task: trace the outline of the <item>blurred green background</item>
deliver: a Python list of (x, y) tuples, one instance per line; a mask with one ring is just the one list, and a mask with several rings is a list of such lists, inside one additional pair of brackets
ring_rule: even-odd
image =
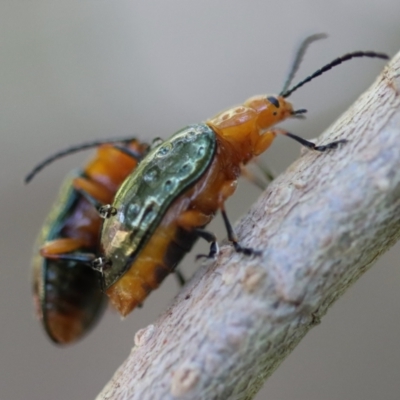
[[(22, 178), (36, 163), (56, 150), (91, 139), (133, 135), (147, 141), (156, 136), (166, 137), (189, 123), (201, 121), (256, 94), (280, 92), (296, 47), (306, 35), (325, 31), (331, 37), (312, 45), (296, 78), (300, 79), (336, 57), (352, 50), (378, 50), (394, 55), (400, 48), (399, 0), (311, 1), (230, 0), (110, 1), (101, 0), (19, 1), (2, 0), (0, 4), (0, 114), (1, 136), (0, 148), (1, 260), (0, 296), (0, 398), (8, 400), (35, 399), (90, 399), (95, 397), (133, 346), (133, 333), (154, 321), (178, 291), (175, 280), (169, 277), (162, 288), (150, 296), (142, 309), (136, 310), (123, 322), (115, 312), (108, 312), (96, 329), (81, 342), (69, 348), (58, 348), (49, 342), (34, 317), (29, 274), (31, 251), (36, 235), (68, 170), (82, 164), (87, 156), (80, 154), (58, 162), (46, 170), (25, 188)], [(312, 330), (267, 383), (256, 399), (351, 399), (355, 400), (398, 399), (400, 391), (400, 267), (400, 246), (388, 253), (337, 302), (319, 326)], [(385, 64), (376, 60), (354, 60), (308, 85), (291, 96), (296, 108), (309, 109), (308, 119), (283, 125), (293, 132), (307, 138), (316, 137), (346, 109), (372, 82)], [(299, 145), (280, 136), (262, 160), (278, 173), (282, 171), (299, 155)], [(236, 195), (226, 204), (231, 218), (236, 221), (259, 195), (259, 191), (243, 180)], [(188, 276), (194, 255), (206, 247), (198, 247), (181, 265)], [(218, 217), (211, 226), (221, 240), (226, 234)]]

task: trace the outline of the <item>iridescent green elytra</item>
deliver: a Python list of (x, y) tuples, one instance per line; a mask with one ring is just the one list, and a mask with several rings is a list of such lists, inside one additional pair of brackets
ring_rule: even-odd
[(173, 201), (186, 190), (198, 181), (212, 162), (216, 148), (216, 139), (214, 131), (205, 124), (193, 124), (179, 131), (166, 141), (151, 151), (141, 162), (137, 168), (124, 182), (117, 193), (112, 206), (117, 210), (117, 214), (105, 220), (102, 230), (101, 242), (103, 246), (104, 256), (111, 264), (111, 268), (104, 268), (103, 275), (104, 290), (108, 288), (118, 280), (128, 269), (156, 229)]

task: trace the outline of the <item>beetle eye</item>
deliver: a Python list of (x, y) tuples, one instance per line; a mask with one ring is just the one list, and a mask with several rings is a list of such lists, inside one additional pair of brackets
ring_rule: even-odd
[(279, 108), (280, 106), (279, 102), (277, 98), (272, 96), (268, 96), (270, 97), (267, 97), (267, 100), (276, 107)]

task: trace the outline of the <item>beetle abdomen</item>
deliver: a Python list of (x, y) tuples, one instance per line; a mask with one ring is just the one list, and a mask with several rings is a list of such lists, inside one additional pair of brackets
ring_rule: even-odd
[(95, 324), (101, 315), (105, 305), (104, 296), (100, 289), (98, 274), (89, 268), (69, 262), (57, 260), (43, 260), (46, 265), (45, 286), (44, 295), (42, 299), (43, 315), (43, 323), (51, 339), (57, 343), (68, 343), (73, 341), (80, 337)]
[(189, 252), (196, 241), (198, 237), (196, 233), (187, 231), (177, 226), (175, 222), (169, 224), (164, 222), (168, 221), (170, 215), (176, 215), (176, 209), (171, 209), (153, 234), (136, 259), (124, 275), (106, 291), (111, 303), (119, 312), (122, 316), (126, 316), (136, 307), (142, 303), (152, 290), (157, 288), (169, 273), (173, 272), (175, 268), (188, 251)]

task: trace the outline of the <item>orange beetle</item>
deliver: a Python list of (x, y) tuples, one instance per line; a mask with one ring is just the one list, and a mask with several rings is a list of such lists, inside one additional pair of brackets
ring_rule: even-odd
[[(147, 153), (148, 146), (132, 139), (128, 142), (124, 142), (118, 149), (110, 144), (102, 144), (93, 159), (81, 170), (74, 171), (63, 184), (58, 197), (37, 239), (33, 260), (33, 289), (37, 316), (41, 320), (46, 332), (52, 341), (58, 344), (68, 344), (81, 338), (97, 321), (105, 307), (105, 297), (100, 288), (99, 273), (87, 267), (87, 263), (99, 252), (99, 235), (102, 221), (96, 210), (87, 199), (89, 194), (94, 201), (111, 202), (119, 186), (136, 167), (139, 159)], [(64, 155), (90, 147), (97, 146), (103, 142), (93, 142), (52, 156), (33, 170), (26, 178), (27, 182), (47, 164)], [(85, 192), (84, 198), (73, 186), (82, 188)]]
[(228, 236), (236, 251), (249, 255), (261, 253), (239, 243), (225, 211), (225, 200), (234, 193), (242, 167), (269, 147), (278, 133), (292, 138), (308, 148), (321, 152), (335, 148), (347, 140), (339, 140), (320, 146), (274, 126), (285, 119), (302, 117), (307, 110), (301, 109), (296, 110), (286, 99), (298, 88), (335, 66), (354, 57), (364, 57), (388, 59), (386, 54), (371, 52), (355, 52), (336, 59), (291, 88), (289, 87), (307, 46), (325, 35), (313, 35), (305, 40), (300, 48), (290, 76), (279, 96), (263, 95), (250, 98), (241, 105), (218, 114), (204, 123), (191, 125), (181, 130), (149, 152), (132, 174), (124, 181), (117, 193), (113, 202), (100, 209), (105, 220), (101, 235), (101, 256), (93, 262), (93, 267), (101, 272), (103, 288), (114, 306), (125, 316), (144, 301), (148, 294), (160, 284), (167, 274), (173, 271), (184, 255), (200, 236), (211, 243), (209, 253), (206, 257), (213, 258), (218, 251), (215, 235), (204, 229), (219, 210), (222, 214)]

